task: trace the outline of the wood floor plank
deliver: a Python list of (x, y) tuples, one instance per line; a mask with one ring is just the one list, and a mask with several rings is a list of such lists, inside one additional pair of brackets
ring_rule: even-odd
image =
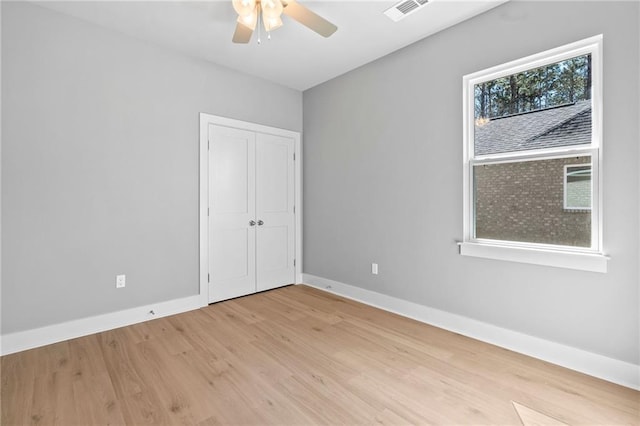
[(75, 398), (75, 394), (73, 391), (73, 383), (68, 372), (53, 371), (55, 372), (36, 377), (34, 381), (34, 388), (30, 419), (32, 424), (43, 425), (58, 425), (65, 426), (73, 423), (77, 417), (76, 407), (74, 402)]
[[(108, 372), (104, 372), (89, 375), (85, 374), (80, 377), (74, 374), (73, 387), (74, 398), (68, 401), (73, 404), (75, 399), (75, 395), (82, 395), (83, 403), (74, 406), (77, 412), (76, 418), (85, 419), (88, 424), (98, 424), (121, 425), (126, 424), (120, 406), (120, 402), (116, 397)], [(74, 419), (66, 424), (72, 424)]]
[(110, 377), (114, 387), (117, 397), (123, 399), (129, 396), (141, 393), (145, 385), (138, 370), (136, 370), (132, 357), (135, 347), (127, 338), (125, 333), (120, 329), (104, 332), (99, 334), (98, 338), (102, 355), (106, 366), (106, 370)]
[[(171, 421), (163, 405), (156, 394), (154, 388), (148, 387), (139, 392), (120, 399), (122, 414), (126, 425), (172, 425)], [(92, 423), (87, 422), (86, 425), (91, 425)]]
[(31, 423), (31, 417), (35, 375), (34, 372), (33, 363), (28, 362), (33, 354), (38, 353), (32, 350), (16, 354), (7, 355), (2, 357), (1, 362), (2, 381), (1, 382), (1, 413), (0, 424), (23, 425)]
[(186, 364), (180, 362), (172, 353), (175, 348), (171, 343), (159, 338), (137, 343), (135, 350), (136, 369), (145, 385), (156, 382), (170, 384), (172, 386), (156, 386), (154, 390), (164, 411), (168, 416), (171, 424), (182, 425), (195, 424), (208, 416), (199, 414), (196, 407), (200, 405), (199, 398), (202, 392), (197, 382), (186, 383), (183, 378), (190, 369)]
[[(297, 405), (305, 407), (315, 421), (313, 423), (328, 424), (373, 424), (373, 410), (362, 410), (363, 403), (360, 399), (356, 405), (352, 405), (353, 398), (348, 389), (331, 380), (326, 379), (321, 375), (312, 373), (304, 376), (293, 376), (286, 380), (280, 381), (278, 385), (284, 395)], [(343, 404), (335, 404), (334, 400), (342, 400)]]
[(92, 335), (68, 341), (69, 349), (69, 358), (71, 373), (76, 380), (81, 380), (85, 377), (91, 377), (104, 374), (107, 368), (97, 335)]
[(1, 357), (1, 425), (192, 425), (205, 426), (235, 424), (251, 425), (420, 424), (522, 424), (512, 401), (522, 406), (525, 417), (535, 411), (564, 424), (640, 425), (640, 392), (594, 378), (303, 285), (299, 284), (219, 303), (201, 309)]

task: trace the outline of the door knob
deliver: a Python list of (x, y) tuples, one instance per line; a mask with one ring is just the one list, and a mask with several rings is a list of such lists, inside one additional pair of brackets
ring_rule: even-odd
[(250, 220), (249, 223), (250, 226), (253, 226), (257, 223), (253, 220)]
[(260, 226), (264, 224), (265, 223), (261, 220), (258, 220), (257, 224)]

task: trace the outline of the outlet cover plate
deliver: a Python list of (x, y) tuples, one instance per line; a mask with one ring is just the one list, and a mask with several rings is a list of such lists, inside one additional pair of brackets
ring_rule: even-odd
[(124, 288), (126, 285), (126, 276), (124, 275), (117, 275), (116, 278), (116, 288)]

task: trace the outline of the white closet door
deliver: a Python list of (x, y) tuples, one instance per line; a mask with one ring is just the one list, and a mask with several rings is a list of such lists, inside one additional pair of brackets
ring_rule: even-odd
[(295, 271), (294, 262), (295, 254), (294, 173), (294, 139), (285, 137), (265, 134), (257, 134), (256, 147), (256, 208), (257, 230), (256, 240), (257, 282), (257, 292), (293, 283), (295, 282)]
[(250, 224), (255, 221), (256, 182), (255, 151), (256, 138), (255, 133), (216, 125), (209, 125), (209, 194), (210, 201), (209, 224), (209, 260), (210, 264), (209, 303), (256, 292), (256, 225)]

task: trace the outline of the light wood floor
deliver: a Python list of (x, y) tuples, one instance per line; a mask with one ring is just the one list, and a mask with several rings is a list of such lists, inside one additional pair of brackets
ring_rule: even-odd
[(304, 286), (293, 286), (209, 306), (202, 309), (2, 357), (2, 425), (117, 425), (170, 424), (174, 425), (263, 424), (486, 424), (521, 425), (524, 418), (562, 422), (566, 424), (640, 424), (638, 392), (480, 342)]

